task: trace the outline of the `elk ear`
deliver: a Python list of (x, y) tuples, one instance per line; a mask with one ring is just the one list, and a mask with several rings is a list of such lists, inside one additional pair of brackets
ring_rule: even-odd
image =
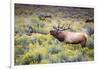
[(54, 25), (53, 28), (53, 29), (57, 29)]

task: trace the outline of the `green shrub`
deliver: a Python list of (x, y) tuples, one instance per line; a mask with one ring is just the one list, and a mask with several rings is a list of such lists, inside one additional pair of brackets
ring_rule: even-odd
[(17, 45), (28, 46), (30, 42), (31, 43), (32, 42), (30, 38), (28, 37), (30, 36), (24, 35), (20, 37), (15, 37), (15, 47)]

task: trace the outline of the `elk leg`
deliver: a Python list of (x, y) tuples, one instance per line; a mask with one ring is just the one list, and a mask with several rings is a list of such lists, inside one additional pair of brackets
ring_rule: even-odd
[(82, 48), (86, 46), (86, 41), (85, 40), (80, 43), (82, 47)]

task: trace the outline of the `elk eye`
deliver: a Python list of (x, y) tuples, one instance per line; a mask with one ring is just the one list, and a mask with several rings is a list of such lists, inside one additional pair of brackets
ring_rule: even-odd
[(60, 31), (57, 32), (58, 34), (62, 32)]

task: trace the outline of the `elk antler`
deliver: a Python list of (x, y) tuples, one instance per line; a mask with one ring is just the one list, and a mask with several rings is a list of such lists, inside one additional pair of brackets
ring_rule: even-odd
[(62, 31), (70, 29), (70, 24), (67, 25), (67, 27), (64, 23), (62, 26), (59, 24), (58, 23), (58, 27), (53, 26), (54, 29), (58, 31)]
[(62, 31), (70, 29), (70, 25), (69, 23), (66, 27), (65, 23), (64, 26), (63, 24), (61, 28), (60, 26), (61, 30), (59, 31)]

